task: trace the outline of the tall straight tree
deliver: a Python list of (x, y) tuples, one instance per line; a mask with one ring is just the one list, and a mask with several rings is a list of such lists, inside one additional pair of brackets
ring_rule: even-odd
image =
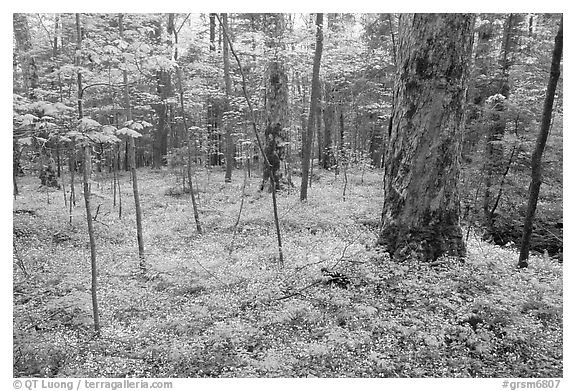
[(318, 13), (316, 17), (316, 44), (312, 77), (312, 87), (310, 103), (310, 109), (308, 117), (307, 130), (302, 145), (302, 179), (300, 196), (300, 200), (303, 201), (307, 199), (308, 181), (310, 166), (311, 145), (313, 140), (314, 124), (315, 115), (317, 110), (320, 93), (320, 84), (319, 75), (323, 46), (323, 13)]
[(17, 59), (21, 69), (22, 74), (23, 88), (25, 94), (34, 99), (34, 91), (38, 86), (39, 80), (35, 58), (32, 54), (32, 43), (27, 15), (22, 13), (13, 13), (13, 25), (15, 42), (18, 55), (16, 59)]
[[(92, 147), (87, 141), (83, 148), (84, 150), (83, 173), (84, 185), (83, 183), (87, 224), (91, 257), (91, 294), (93, 311), (94, 327), (96, 333), (100, 334), (100, 326), (97, 295), (97, 258), (95, 238), (91, 208), (90, 180), (91, 168), (91, 153)], [(82, 98), (83, 84), (82, 74), (80, 68), (81, 64), (82, 36), (81, 20), (79, 12), (75, 14), (77, 40), (75, 62), (77, 69), (77, 103), (79, 123), (83, 118), (83, 102)]]
[(533, 227), (533, 222), (536, 210), (542, 178), (542, 157), (550, 129), (555, 92), (560, 74), (560, 66), (563, 48), (563, 19), (561, 18), (558, 32), (555, 39), (555, 44), (553, 52), (550, 73), (543, 110), (540, 131), (537, 140), (531, 163), (532, 175), (529, 191), (529, 196), (526, 215), (525, 218), (518, 266), (523, 268), (528, 266), (528, 260), (531, 236)]
[[(193, 207), (193, 212), (195, 220), (197, 233), (202, 235), (202, 230), (199, 215), (198, 207), (192, 184), (192, 157), (191, 138), (192, 128), (189, 129), (186, 114), (184, 100), (184, 89), (182, 79), (182, 70), (179, 64), (176, 69), (177, 84), (179, 95), (180, 106), (183, 124), (186, 135), (187, 163), (186, 169), (191, 199)], [(178, 39), (180, 30), (184, 24), (184, 22), (177, 29), (172, 23), (171, 32), (174, 36), (175, 49), (173, 53), (173, 60), (178, 62)], [(189, 15), (184, 19), (187, 20)], [(173, 16), (171, 20), (175, 20)]]
[(485, 234), (486, 239), (491, 238), (494, 230), (494, 215), (497, 205), (494, 199), (493, 189), (504, 173), (506, 164), (502, 142), (506, 129), (505, 102), (510, 96), (511, 89), (510, 82), (510, 69), (514, 62), (514, 53), (518, 51), (520, 34), (520, 27), (522, 20), (522, 14), (509, 14), (505, 22), (499, 61), (499, 70), (493, 81), (497, 89), (494, 93), (499, 94), (494, 101), (488, 130), (486, 150), (485, 173), (485, 189), (483, 203)]
[[(139, 259), (139, 267), (142, 272), (146, 271), (144, 244), (142, 225), (142, 215), (138, 185), (137, 176), (135, 152), (135, 140), (132, 136), (128, 137), (129, 159), (131, 173), (132, 177), (133, 193), (135, 205), (137, 236)], [(126, 117), (126, 121), (131, 124), (132, 120), (132, 111), (130, 101), (128, 78), (128, 74), (125, 67), (122, 72), (123, 76), (123, 94)], [(124, 34), (123, 22), (123, 14), (118, 15), (118, 23), (120, 36), (122, 40)]]
[[(225, 155), (226, 161), (225, 182), (232, 182), (232, 175), (234, 155), (234, 145), (232, 135), (231, 124), (225, 124)], [(229, 47), (227, 40), (223, 40), (223, 61), (224, 75), (226, 99), (225, 102), (225, 111), (230, 111), (230, 100), (232, 93), (232, 86), (230, 74)], [(223, 28), (228, 32), (228, 18), (226, 13), (222, 13), (221, 17)]]
[[(155, 77), (156, 79), (156, 90), (159, 102), (152, 105), (158, 118), (157, 127), (153, 137), (153, 164), (155, 168), (160, 168), (165, 162), (165, 156), (168, 150), (168, 136), (173, 115), (173, 104), (170, 99), (173, 95), (172, 77), (170, 69), (161, 68), (156, 71)], [(154, 20), (154, 39), (159, 46), (162, 42), (163, 32), (163, 28), (160, 20)], [(173, 26), (173, 14), (168, 14), (168, 27)]]
[(263, 180), (261, 186), (261, 190), (270, 179), (270, 185), (275, 185), (276, 189), (280, 189), (281, 165), (284, 157), (286, 134), (288, 103), (288, 80), (284, 65), (284, 61), (281, 57), (281, 52), (284, 47), (282, 37), (285, 30), (284, 14), (266, 14), (265, 18), (267, 38), (266, 43), (267, 50), (270, 57), (265, 78), (266, 85), (265, 106), (266, 117), (265, 122), (265, 143), (264, 152), (266, 156), (266, 161), (270, 163), (263, 166)]
[(398, 64), (395, 83), (393, 117), (385, 159), (384, 200), (378, 244), (383, 245), (394, 258), (401, 259), (412, 257), (422, 260), (434, 260), (443, 255), (464, 257), (465, 247), (460, 226), (459, 193), (460, 153), (469, 62), (472, 47), (474, 16), (466, 14), (406, 14), (401, 16), (399, 30)]

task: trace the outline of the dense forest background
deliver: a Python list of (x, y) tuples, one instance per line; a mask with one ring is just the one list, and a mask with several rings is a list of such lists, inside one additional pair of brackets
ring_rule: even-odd
[[(249, 175), (263, 163), (252, 131), (238, 63), (231, 58), (225, 67), (222, 53), (228, 53), (222, 31), (215, 14), (123, 15), (123, 36), (117, 15), (82, 15), (82, 48), (77, 50), (75, 15), (15, 15), (14, 45), (14, 155), (16, 175), (52, 161), (59, 179), (69, 160), (70, 133), (75, 130), (78, 71), (83, 75), (82, 100), (83, 116), (95, 120), (106, 129), (98, 134), (94, 149), (96, 170), (128, 170), (127, 142), (114, 138), (110, 126), (120, 129), (126, 119), (121, 74), (126, 70), (133, 117), (148, 123), (136, 141), (136, 166), (177, 168), (186, 162), (187, 139), (191, 138), (193, 163), (201, 167), (248, 166)], [(519, 243), (530, 170), (530, 160), (537, 134), (558, 16), (549, 14), (487, 14), (478, 16), (475, 27), (474, 63), (468, 95), (467, 115), (462, 154), (463, 219), (470, 225), (483, 227), (485, 236), (498, 244)], [(316, 110), (312, 158), (319, 169), (337, 171), (347, 164), (381, 168), (391, 110), (397, 40), (397, 16), (388, 14), (326, 14), (321, 72), (321, 100)], [(313, 15), (286, 14), (279, 22), (267, 14), (234, 14), (227, 17), (229, 34), (238, 54), (258, 125), (265, 125), (266, 81), (272, 59), (279, 58), (285, 83), (284, 124), (281, 137), (283, 180), (290, 184), (292, 171), (300, 168), (302, 144), (310, 104), (315, 27)], [(561, 77), (544, 162), (544, 179), (532, 249), (554, 255), (561, 252), (562, 198), (562, 83)], [(184, 107), (179, 106), (182, 92)]]
[[(253, 14), (249, 13), (163, 14), (20, 14), (13, 14), (13, 159), (15, 308), (14, 374), (29, 376), (306, 376), (366, 376), (561, 376), (563, 216), (563, 72), (555, 90), (549, 130), (541, 166), (542, 180), (530, 243), (532, 268), (519, 278), (509, 267), (522, 241), (529, 191), (555, 42), (561, 14), (476, 14), (470, 29), (472, 46), (469, 58), (458, 152), (459, 222), (468, 251), (467, 267), (455, 260), (431, 262), (442, 271), (425, 270), (417, 263), (395, 263), (374, 244), (381, 232), (386, 163), (395, 134), (393, 127), (403, 61), (410, 49), (400, 14)], [(438, 296), (439, 303), (414, 299), (422, 281)], [(303, 362), (282, 349), (307, 342)], [(387, 343), (401, 350), (389, 353), (368, 347), (395, 334)], [(381, 308), (383, 292), (393, 292), (396, 298)], [(92, 326), (103, 339), (96, 343), (87, 337)], [(434, 65), (417, 63), (415, 69), (423, 74)], [(442, 291), (461, 294), (456, 304)], [(98, 275), (101, 289), (100, 310), (96, 296)], [(396, 320), (381, 320), (389, 310)], [(267, 327), (279, 331), (271, 340)], [(357, 355), (367, 367), (353, 363)], [(74, 340), (71, 352), (62, 348)], [(281, 272), (269, 265), (287, 266)]]

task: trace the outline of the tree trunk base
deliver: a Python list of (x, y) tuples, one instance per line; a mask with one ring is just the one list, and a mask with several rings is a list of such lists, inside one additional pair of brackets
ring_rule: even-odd
[(392, 258), (396, 260), (402, 261), (410, 258), (425, 262), (432, 262), (443, 256), (451, 256), (460, 258), (464, 258), (466, 254), (466, 250), (463, 239), (461, 228), (458, 226), (433, 226), (425, 228), (415, 228), (401, 227), (395, 224), (382, 229), (377, 244), (386, 248)]

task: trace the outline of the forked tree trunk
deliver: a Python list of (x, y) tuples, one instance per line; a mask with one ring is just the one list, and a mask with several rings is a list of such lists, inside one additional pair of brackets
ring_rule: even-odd
[(384, 203), (378, 244), (383, 245), (397, 260), (412, 257), (422, 260), (434, 260), (443, 255), (463, 257), (465, 252), (459, 218), (459, 196), (458, 189), (460, 165), (460, 153), (468, 68), (472, 45), (473, 16), (453, 14), (411, 14), (400, 17), (398, 59), (395, 88), (393, 120), (387, 149), (385, 167)]
[(549, 80), (544, 103), (541, 126), (531, 164), (532, 170), (532, 177), (529, 189), (529, 198), (525, 218), (518, 267), (527, 267), (533, 223), (538, 200), (542, 174), (542, 157), (549, 132), (551, 122), (554, 99), (557, 84), (560, 74), (560, 65), (563, 47), (563, 19), (561, 19), (559, 29), (555, 41)]

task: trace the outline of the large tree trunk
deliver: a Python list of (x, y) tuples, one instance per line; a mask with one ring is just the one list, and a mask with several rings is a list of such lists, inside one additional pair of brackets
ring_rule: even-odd
[(527, 260), (529, 255), (530, 243), (534, 220), (541, 183), (542, 171), (542, 157), (546, 143), (550, 127), (554, 100), (555, 93), (560, 73), (560, 65), (563, 47), (563, 19), (561, 19), (559, 29), (555, 41), (549, 80), (544, 103), (541, 126), (531, 164), (532, 170), (532, 177), (529, 189), (529, 197), (525, 219), (518, 266), (523, 268), (528, 266)]
[(469, 58), (472, 46), (473, 16), (457, 14), (411, 14), (401, 16), (399, 32), (398, 69), (396, 75), (393, 120), (386, 156), (385, 169), (384, 200), (381, 227), (378, 244), (383, 245), (394, 258), (401, 259), (413, 256), (421, 260), (434, 260), (443, 255), (464, 257), (465, 250), (459, 219), (459, 195), (458, 190), (461, 142)]
[(307, 199), (308, 179), (310, 167), (310, 161), (312, 144), (314, 129), (314, 122), (315, 114), (317, 109), (320, 92), (320, 86), (319, 75), (321, 60), (323, 45), (323, 34), (322, 30), (323, 20), (323, 14), (318, 12), (316, 19), (316, 44), (314, 61), (313, 65), (311, 94), (310, 105), (310, 109), (308, 117), (307, 129), (302, 142), (302, 177), (300, 199), (302, 201)]

